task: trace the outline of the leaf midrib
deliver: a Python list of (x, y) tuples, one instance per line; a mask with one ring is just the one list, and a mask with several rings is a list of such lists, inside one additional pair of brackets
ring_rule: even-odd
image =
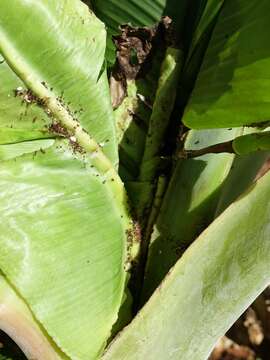
[(49, 110), (52, 116), (58, 120), (66, 129), (70, 131), (72, 135), (76, 137), (78, 143), (86, 152), (92, 154), (91, 161), (98, 171), (104, 174), (108, 171), (112, 170), (113, 166), (110, 160), (106, 157), (101, 148), (94, 138), (90, 136), (73, 114), (60, 102), (55, 94), (44, 83), (41, 76), (27, 64), (11, 43), (1, 28), (0, 33), (0, 48), (2, 55), (5, 59), (10, 67), (16, 74), (35, 95), (39, 98), (43, 105), (44, 109)]

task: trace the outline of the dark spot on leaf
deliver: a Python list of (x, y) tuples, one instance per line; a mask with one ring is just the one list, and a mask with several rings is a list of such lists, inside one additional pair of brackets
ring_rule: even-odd
[(48, 87), (45, 81), (42, 81), (41, 83), (47, 90), (48, 88)]

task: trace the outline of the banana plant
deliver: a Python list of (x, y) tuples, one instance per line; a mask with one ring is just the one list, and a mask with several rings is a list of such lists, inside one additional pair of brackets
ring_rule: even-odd
[[(0, 330), (10, 338), (0, 351), (1, 359), (139, 360), (144, 358), (156, 360), (206, 360), (217, 342), (242, 313), (270, 283), (270, 200), (270, 174), (264, 166), (270, 154), (270, 48), (268, 39), (270, 3), (266, 0), (180, 0), (93, 0), (89, 1), (71, 0), (2, 0), (0, 4), (0, 199)], [(5, 348), (12, 339), (20, 350), (7, 353)]]

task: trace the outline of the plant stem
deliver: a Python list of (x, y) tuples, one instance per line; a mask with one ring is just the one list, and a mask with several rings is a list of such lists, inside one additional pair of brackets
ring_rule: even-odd
[(215, 153), (235, 153), (232, 144), (233, 146), (233, 141), (230, 141), (226, 142), (220, 143), (213, 145), (197, 150), (183, 150), (178, 154), (178, 158), (182, 158), (185, 159), (198, 157), (206, 154)]
[(183, 150), (178, 154), (178, 158), (185, 158), (183, 159), (198, 157), (206, 154), (215, 153), (231, 153), (239, 155), (245, 155), (253, 152), (260, 151), (270, 151), (270, 131), (263, 131), (261, 132), (248, 134), (239, 136), (232, 140), (226, 142), (215, 144), (211, 146), (197, 150)]
[(149, 244), (153, 227), (163, 196), (165, 190), (166, 178), (162, 176), (157, 179), (158, 172), (161, 162), (161, 153), (165, 136), (170, 120), (171, 113), (173, 109), (175, 101), (179, 76), (182, 68), (182, 62), (183, 54), (182, 50), (169, 47), (167, 50), (161, 68), (159, 81), (149, 125), (144, 152), (140, 169), (140, 173), (138, 179), (141, 182), (146, 182), (154, 184), (154, 190), (149, 191), (144, 207), (138, 211), (143, 232), (137, 266), (135, 270), (134, 279), (134, 312), (138, 311), (140, 304), (140, 300), (143, 284)]
[(170, 121), (170, 116), (175, 102), (177, 86), (180, 73), (182, 66), (182, 51), (178, 49), (168, 48), (165, 55), (161, 69), (161, 73), (159, 81), (152, 113), (150, 118), (150, 122), (146, 142), (145, 149), (140, 170), (139, 181), (152, 181), (156, 178), (156, 173), (160, 160), (160, 152), (163, 145), (164, 136)]

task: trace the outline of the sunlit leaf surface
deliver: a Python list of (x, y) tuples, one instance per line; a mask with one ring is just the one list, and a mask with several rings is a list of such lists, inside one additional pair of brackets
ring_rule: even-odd
[(234, 126), (239, 126), (263, 122), (269, 119), (270, 113), (270, 101), (269, 97), (270, 87), (270, 59), (269, 36), (270, 24), (268, 15), (270, 11), (270, 4), (268, 0), (257, 1), (233, 0), (227, 0), (224, 4), (217, 23), (198, 78), (195, 87), (184, 116), (184, 123), (191, 128), (208, 128)]

